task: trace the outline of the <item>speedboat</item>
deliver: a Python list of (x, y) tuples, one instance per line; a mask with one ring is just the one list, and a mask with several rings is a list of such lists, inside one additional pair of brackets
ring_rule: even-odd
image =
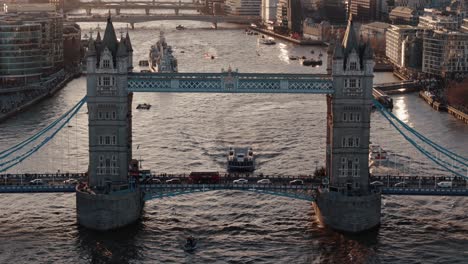
[(262, 44), (267, 45), (274, 45), (277, 43), (271, 38), (267, 38), (269, 39), (262, 39), (261, 42)]
[(227, 167), (228, 171), (245, 171), (249, 172), (254, 171), (255, 167), (254, 160), (254, 156), (253, 151), (251, 147), (247, 148), (236, 148), (230, 147), (229, 150), (227, 158), (228, 162), (228, 166)]
[(305, 66), (315, 66), (322, 65), (322, 61), (320, 60), (309, 59), (305, 59), (302, 61), (302, 65)]
[(381, 148), (380, 145), (376, 144), (370, 144), (369, 147), (369, 159), (371, 162), (374, 161), (386, 161), (388, 160), (388, 156), (386, 151)]
[(151, 105), (146, 103), (142, 104), (137, 104), (139, 105), (135, 108), (138, 109), (149, 110), (151, 107)]

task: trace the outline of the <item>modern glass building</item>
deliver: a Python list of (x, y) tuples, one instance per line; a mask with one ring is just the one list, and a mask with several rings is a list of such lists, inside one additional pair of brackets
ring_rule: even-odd
[(1, 87), (17, 86), (40, 82), (41, 78), (45, 78), (63, 69), (63, 19), (58, 13), (52, 12), (30, 12), (28, 13), (8, 13), (0, 16), (0, 81)]
[(39, 82), (43, 71), (43, 53), (41, 49), (42, 37), (42, 28), (40, 24), (23, 23), (19, 21), (13, 22), (1, 22), (0, 27), (0, 85), (3, 87), (15, 86)]

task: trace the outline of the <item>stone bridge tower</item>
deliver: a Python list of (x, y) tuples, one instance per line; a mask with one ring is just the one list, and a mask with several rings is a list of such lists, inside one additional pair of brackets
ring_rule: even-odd
[(374, 58), (370, 43), (361, 43), (357, 37), (350, 17), (343, 41), (335, 44), (331, 68), (335, 93), (327, 97), (328, 112), (327, 117), (327, 148), (326, 159), (327, 175), (329, 179), (329, 187), (319, 192), (314, 207), (318, 217), (321, 222), (335, 229), (350, 232), (358, 232), (375, 227), (380, 223), (380, 213), (381, 207), (380, 194), (374, 191), (369, 184), (369, 169), (368, 154), (370, 131), (370, 118), (372, 98)]
[(90, 39), (86, 56), (87, 68), (87, 98), (89, 129), (89, 154), (88, 183), (89, 189), (77, 192), (77, 211), (79, 223), (92, 229), (105, 230), (121, 227), (134, 221), (139, 218), (142, 206), (141, 192), (129, 182), (128, 171), (131, 158), (132, 139), (131, 130), (131, 111), (132, 95), (127, 93), (127, 82), (128, 72), (132, 71), (132, 46), (128, 35), (118, 40), (109, 15), (103, 39), (98, 36), (97, 40)]

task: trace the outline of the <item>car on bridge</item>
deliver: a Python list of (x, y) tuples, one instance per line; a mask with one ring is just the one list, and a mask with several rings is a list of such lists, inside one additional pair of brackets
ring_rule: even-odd
[(272, 184), (272, 182), (268, 179), (260, 179), (262, 180), (258, 180), (257, 183), (258, 184), (263, 184), (267, 185), (268, 184)]
[(293, 180), (288, 183), (291, 185), (304, 185), (304, 184), (303, 180)]
[(166, 180), (166, 183), (169, 184), (181, 184), (181, 180), (177, 178), (173, 178), (173, 179)]
[(36, 179), (32, 180), (28, 183), (31, 185), (43, 185), (44, 183), (45, 182), (41, 179)]
[(78, 184), (78, 180), (74, 179), (68, 179), (64, 181), (63, 180), (63, 184), (68, 185), (74, 185)]
[(440, 181), (442, 182), (438, 182), (437, 185), (438, 187), (443, 188), (452, 188), (453, 186), (452, 182), (448, 181)]
[[(156, 178), (151, 178), (145, 183), (150, 184), (160, 184), (162, 183), (160, 179)], [(180, 179), (179, 182), (180, 184)], [(175, 180), (174, 178), (173, 180)]]
[(248, 184), (248, 180), (243, 178), (235, 180), (234, 179), (233, 184)]
[(385, 186), (384, 185), (384, 183), (380, 181), (376, 181), (372, 182), (369, 184), (375, 187)]
[(394, 184), (394, 187), (408, 187), (408, 183), (406, 182), (401, 182)]

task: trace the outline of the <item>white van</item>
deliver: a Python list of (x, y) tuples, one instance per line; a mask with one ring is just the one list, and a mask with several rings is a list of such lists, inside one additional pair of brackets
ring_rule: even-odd
[(445, 188), (452, 188), (452, 182), (448, 181), (441, 181), (443, 182), (438, 182), (437, 185), (438, 187)]

